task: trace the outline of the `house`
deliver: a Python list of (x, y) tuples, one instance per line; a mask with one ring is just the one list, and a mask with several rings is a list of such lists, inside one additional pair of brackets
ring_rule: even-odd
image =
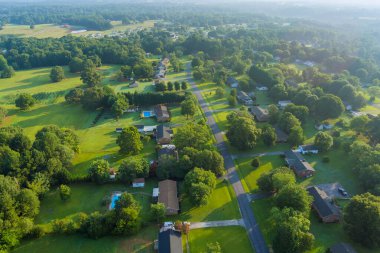
[(168, 156), (172, 156), (177, 158), (178, 160), (178, 153), (176, 149), (175, 145), (162, 145), (162, 146), (157, 152), (158, 158), (159, 158), (164, 155)]
[(329, 248), (328, 252), (331, 253), (357, 253), (357, 251), (350, 245), (346, 243), (338, 243)]
[(135, 88), (139, 86), (137, 85), (139, 85), (137, 81), (133, 81), (129, 86), (129, 88)]
[(238, 88), (238, 82), (235, 78), (230, 76), (230, 77), (227, 78), (226, 83), (226, 84), (232, 88)]
[(307, 188), (308, 193), (313, 197), (312, 207), (317, 213), (322, 222), (326, 223), (330, 223), (339, 222), (340, 220), (340, 211), (338, 207), (334, 204), (333, 199), (329, 198), (329, 197), (326, 192), (320, 189), (319, 187), (315, 186), (311, 186)]
[(168, 127), (163, 125), (159, 125), (157, 128), (156, 135), (156, 140), (158, 144), (162, 145), (166, 144), (170, 144), (171, 142), (171, 137), (173, 133), (173, 131)]
[(298, 151), (304, 155), (305, 154), (318, 154), (319, 150), (318, 149), (315, 145), (310, 144), (308, 145), (300, 145)]
[(133, 188), (143, 188), (145, 185), (145, 179), (143, 178), (135, 178), (137, 179), (133, 180), (132, 185)]
[(149, 126), (139, 125), (135, 125), (135, 126), (140, 134), (149, 135), (153, 135), (157, 128), (157, 126)]
[(182, 242), (182, 237), (181, 232), (173, 229), (166, 229), (161, 231), (160, 232), (158, 238), (158, 253), (183, 253)]
[(316, 126), (315, 124), (315, 129), (322, 131), (323, 130), (329, 130), (333, 128), (333, 125), (329, 124), (317, 124)]
[(299, 82), (298, 84), (295, 80), (291, 79), (287, 79), (286, 81), (285, 79), (285, 85), (288, 87), (298, 88), (299, 86)]
[(288, 105), (292, 103), (293, 102), (289, 100), (285, 100), (283, 101), (279, 101), (278, 104), (279, 108), (282, 109), (283, 109)]
[(180, 209), (179, 206), (179, 201), (177, 195), (177, 182), (172, 180), (163, 180), (165, 181), (160, 181), (158, 186), (159, 190), (158, 202), (164, 204), (166, 209), (166, 215), (174, 215), (178, 214)]
[(262, 91), (268, 91), (268, 87), (264, 86), (260, 86), (256, 88), (257, 90)]
[(170, 121), (170, 115), (167, 106), (163, 105), (156, 105), (154, 108), (154, 112), (156, 116), (157, 121), (160, 122), (166, 122)]
[(277, 137), (276, 142), (279, 143), (286, 143), (288, 139), (289, 136), (284, 131), (278, 127), (275, 127), (275, 132)]
[(253, 100), (249, 97), (247, 93), (243, 91), (239, 91), (237, 94), (237, 98), (239, 101), (241, 103), (245, 105), (251, 105), (253, 104)]
[(253, 106), (250, 110), (251, 114), (255, 117), (256, 120), (260, 122), (265, 122), (269, 120), (269, 113), (267, 109), (263, 109), (262, 107), (258, 106)]
[(109, 176), (111, 180), (115, 180), (116, 178), (116, 170), (114, 168), (110, 168), (109, 171)]
[(297, 176), (302, 178), (306, 178), (312, 176), (315, 172), (314, 168), (305, 160), (301, 154), (296, 152), (292, 150), (285, 152), (285, 160), (289, 168), (292, 169)]

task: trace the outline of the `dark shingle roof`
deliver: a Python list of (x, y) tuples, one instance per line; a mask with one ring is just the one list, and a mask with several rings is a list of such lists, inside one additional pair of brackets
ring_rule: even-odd
[(330, 253), (357, 253), (353, 248), (352, 246), (346, 243), (340, 243), (333, 245), (329, 250)]
[(181, 232), (170, 229), (166, 230), (161, 232), (160, 231), (158, 241), (159, 239), (158, 246), (158, 253), (181, 253), (183, 252), (182, 245), (182, 241)]
[(166, 138), (170, 139), (171, 137), (171, 132), (172, 132), (170, 128), (163, 125), (159, 125), (158, 127), (157, 125), (157, 139)]
[(322, 217), (326, 217), (332, 215), (339, 214), (338, 208), (329, 202), (331, 201), (326, 193), (317, 187), (316, 186), (312, 186), (307, 188), (308, 193), (314, 198), (313, 203), (314, 207), (318, 210), (318, 212), (321, 216)]
[(285, 152), (286, 161), (292, 168), (293, 169), (298, 172), (307, 171), (315, 171), (313, 167), (307, 162), (301, 154), (292, 150)]
[(269, 119), (269, 114), (268, 110), (261, 108), (263, 107), (257, 106), (253, 106), (251, 109), (251, 113), (255, 116), (258, 121), (268, 121)]

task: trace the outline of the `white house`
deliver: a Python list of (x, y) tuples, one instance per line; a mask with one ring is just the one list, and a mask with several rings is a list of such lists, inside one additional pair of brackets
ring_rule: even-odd
[(132, 184), (133, 188), (143, 188), (145, 185), (145, 179), (143, 178), (135, 178), (137, 179), (133, 180)]
[(298, 151), (300, 153), (304, 155), (307, 154), (318, 154), (319, 150), (318, 149), (315, 145), (310, 144), (308, 145), (300, 145)]
[(292, 103), (293, 102), (289, 100), (286, 100), (282, 101), (278, 101), (278, 106), (281, 108), (279, 109), (283, 109), (288, 105)]

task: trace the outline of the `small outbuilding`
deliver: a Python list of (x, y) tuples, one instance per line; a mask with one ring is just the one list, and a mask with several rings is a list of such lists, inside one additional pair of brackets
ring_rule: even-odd
[(143, 178), (137, 178), (133, 180), (132, 184), (133, 188), (143, 188), (145, 185), (145, 179)]

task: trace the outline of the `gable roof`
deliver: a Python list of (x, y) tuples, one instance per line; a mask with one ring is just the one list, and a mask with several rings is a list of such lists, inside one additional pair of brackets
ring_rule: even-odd
[(242, 91), (239, 91), (237, 95), (238, 99), (243, 100), (251, 100), (251, 99), (246, 92)]
[(352, 246), (346, 243), (338, 243), (330, 247), (329, 252), (332, 253), (357, 253), (353, 248)]
[(159, 234), (158, 241), (159, 239), (158, 246), (158, 252), (161, 253), (181, 253), (183, 252), (182, 245), (182, 241), (181, 232), (171, 229), (166, 229), (168, 230), (161, 231)]
[(235, 78), (230, 76), (230, 77), (227, 78), (226, 83), (229, 85), (231, 85), (235, 83), (239, 83), (238, 82)]
[(155, 115), (158, 117), (170, 117), (169, 115), (168, 108), (164, 105), (157, 105), (154, 107)]
[(288, 151), (286, 151), (285, 154), (286, 160), (290, 167), (298, 173), (305, 171), (310, 171), (314, 172), (315, 171), (313, 167), (307, 162), (301, 154), (292, 150)]
[(251, 113), (255, 116), (258, 121), (265, 121), (269, 120), (269, 113), (267, 109), (263, 109), (262, 107), (258, 106), (253, 106), (251, 109)]
[(322, 190), (316, 186), (312, 186), (307, 188), (308, 193), (314, 198), (313, 203), (314, 207), (318, 210), (319, 215), (323, 218), (332, 215), (339, 215), (339, 211), (337, 207), (331, 203), (331, 201), (327, 194)]
[(172, 180), (165, 180), (159, 182), (159, 193), (158, 202), (163, 203), (167, 209), (170, 209), (179, 210), (179, 201), (177, 195), (177, 182)]
[(165, 138), (170, 139), (171, 139), (171, 135), (172, 131), (170, 128), (163, 125), (159, 125), (158, 127), (157, 125), (157, 131), (156, 135), (157, 139)]
[(307, 151), (318, 150), (318, 147), (312, 144), (307, 144), (305, 145), (301, 145), (300, 148), (302, 148), (303, 151)]
[(277, 142), (287, 142), (288, 138), (288, 134), (286, 134), (283, 130), (278, 127), (275, 127), (275, 131), (277, 136)]

